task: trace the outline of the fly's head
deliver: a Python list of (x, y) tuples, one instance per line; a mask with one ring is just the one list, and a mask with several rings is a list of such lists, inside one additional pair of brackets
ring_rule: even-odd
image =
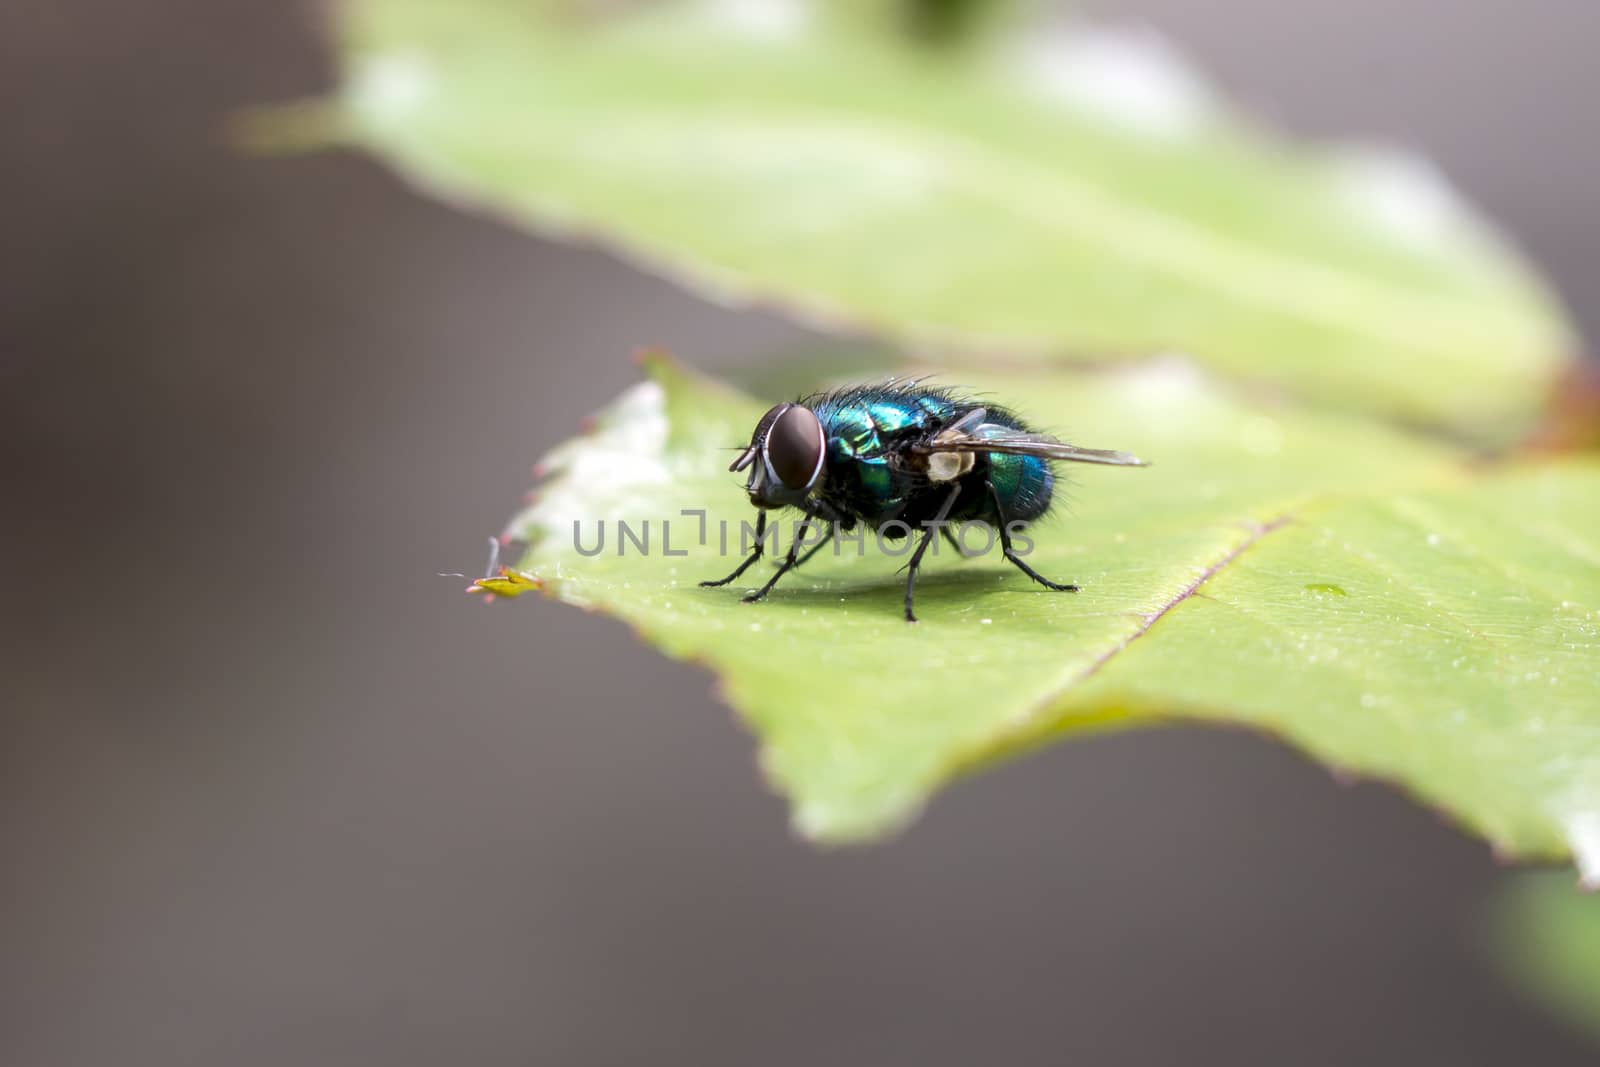
[(822, 425), (815, 413), (803, 405), (784, 403), (771, 408), (757, 424), (749, 445), (728, 469), (735, 472), (749, 468), (746, 490), (753, 505), (764, 510), (800, 505), (823, 478), (826, 440)]

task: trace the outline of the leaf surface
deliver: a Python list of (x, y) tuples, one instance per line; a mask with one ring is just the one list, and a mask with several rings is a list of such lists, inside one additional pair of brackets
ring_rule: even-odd
[[(731, 588), (699, 589), (697, 580), (725, 575), (740, 558), (740, 524), (754, 520), (739, 477), (724, 470), (766, 405), (654, 359), (651, 376), (546, 462), (553, 476), (508, 532), (532, 545), (510, 579), (624, 619), (668, 655), (705, 664), (760, 738), (765, 769), (792, 801), (798, 829), (821, 840), (866, 839), (906, 822), (941, 784), (979, 764), (1081, 732), (1175, 716), (1245, 723), (1270, 731), (1343, 770), (1395, 781), (1515, 855), (1563, 855), (1600, 803), (1600, 468), (1589, 461), (1478, 472), (1446, 446), (1360, 419), (1285, 406), (1254, 405), (1175, 360), (1104, 373), (987, 375), (969, 384), (1011, 402), (1035, 423), (1083, 445), (1129, 449), (1155, 462), (1149, 469), (1072, 468), (1061, 517), (1032, 528), (1031, 564), (1047, 576), (1084, 586), (1077, 595), (1035, 587), (995, 553), (974, 559), (931, 553), (917, 587), (918, 625), (901, 620), (904, 555), (885, 555), (873, 541), (818, 556), (755, 606), (737, 599), (770, 573), (762, 562)], [(618, 537), (618, 519), (651, 538), (646, 554)], [(608, 524), (603, 550), (593, 554), (601, 519)]]

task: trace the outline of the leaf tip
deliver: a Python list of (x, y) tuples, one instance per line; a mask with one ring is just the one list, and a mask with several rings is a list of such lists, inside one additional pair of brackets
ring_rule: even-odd
[(465, 590), (470, 594), (486, 594), (486, 603), (500, 598), (512, 599), (530, 592), (538, 591), (543, 588), (543, 583), (533, 575), (526, 572), (502, 566), (497, 573), (477, 579)]

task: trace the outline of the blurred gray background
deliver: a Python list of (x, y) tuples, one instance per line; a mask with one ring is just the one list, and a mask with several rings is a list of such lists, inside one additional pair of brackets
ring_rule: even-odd
[[(778, 319), (713, 308), (597, 253), (557, 247), (415, 196), (372, 161), (341, 154), (278, 161), (237, 158), (218, 137), (231, 110), (325, 88), (331, 75), (305, 7), (243, 0), (9, 0), (0, 10), (0, 558), (5, 610), (0, 625), (0, 1065), (549, 1064), (1408, 1064), (1594, 1063), (1596, 1054), (1506, 990), (1487, 958), (1475, 921), (1501, 874), (1485, 847), (1378, 785), (1347, 786), (1271, 742), (1245, 733), (1175, 728), (1060, 747), (954, 789), (898, 841), (866, 851), (818, 852), (793, 840), (753, 764), (751, 743), (696, 668), (662, 662), (615, 623), (545, 602), (482, 607), (434, 572), (479, 568), (482, 542), (517, 502), (531, 460), (632, 379), (631, 348), (659, 342), (712, 369), (750, 363), (803, 336)], [(1084, 5), (1164, 29), (1261, 116), (1308, 135), (1381, 135), (1422, 147), (1549, 268), (1593, 338), (1600, 295), (1598, 6), (1591, 0), (1148, 0)]]

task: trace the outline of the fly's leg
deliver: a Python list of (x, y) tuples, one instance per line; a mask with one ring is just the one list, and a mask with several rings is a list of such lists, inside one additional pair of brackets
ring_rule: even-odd
[(966, 558), (966, 553), (963, 549), (955, 534), (953, 534), (948, 526), (941, 526), (940, 531), (942, 535), (956, 553), (962, 558)]
[(732, 573), (721, 579), (702, 581), (698, 584), (702, 587), (719, 587), (733, 582), (763, 555), (765, 544), (765, 533), (768, 513), (764, 510), (759, 511), (755, 534), (756, 543), (753, 553), (740, 564)]
[(913, 609), (914, 585), (918, 568), (922, 558), (932, 541), (936, 530), (944, 530), (943, 524), (961, 490), (959, 482), (954, 484), (933, 520), (924, 533), (909, 563), (905, 599), (904, 611), (906, 622), (917, 622)]
[(801, 567), (831, 542), (835, 533), (836, 525), (830, 522), (822, 539), (802, 556), (798, 558), (794, 564), (796, 568)]
[(1034, 570), (1019, 556), (1013, 551), (1005, 513), (997, 492), (991, 482), (986, 482), (986, 488), (993, 506), (998, 525), (999, 534), (1005, 558), (1033, 580), (1049, 589), (1056, 591), (1075, 592), (1079, 591), (1078, 585), (1057, 583), (1045, 578)]
[[(783, 575), (796, 566), (799, 560), (800, 539), (795, 537), (783, 563), (766, 583), (758, 590), (743, 597), (743, 602), (750, 603), (763, 599)], [(816, 518), (816, 512), (807, 510), (805, 521), (809, 522)], [(745, 563), (753, 562), (754, 557)]]

